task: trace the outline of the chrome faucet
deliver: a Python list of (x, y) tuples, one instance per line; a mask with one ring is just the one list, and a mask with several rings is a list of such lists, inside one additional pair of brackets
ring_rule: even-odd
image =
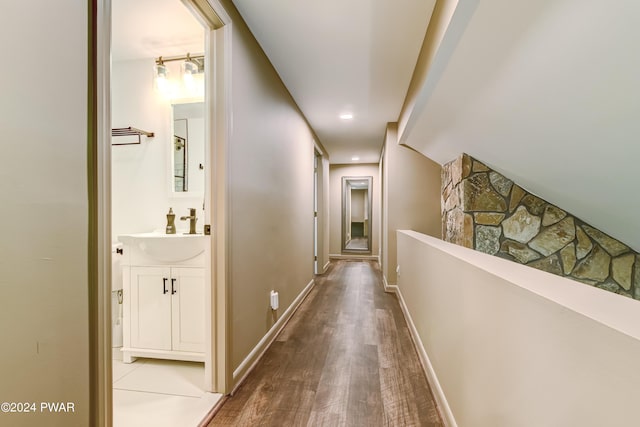
[(194, 208), (190, 208), (190, 215), (188, 216), (184, 216), (180, 217), (180, 220), (186, 220), (188, 219), (190, 221), (189, 232), (188, 234), (196, 234), (196, 223), (197, 219), (196, 214), (196, 209)]

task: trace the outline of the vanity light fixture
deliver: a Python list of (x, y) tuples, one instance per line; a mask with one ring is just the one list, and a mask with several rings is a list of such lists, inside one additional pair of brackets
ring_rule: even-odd
[(353, 114), (351, 113), (343, 113), (339, 115), (339, 118), (343, 120), (352, 120), (353, 118)]
[(357, 156), (354, 156), (350, 159), (353, 161), (358, 161), (361, 159)]
[[(155, 59), (155, 72), (154, 77), (156, 89), (166, 97), (170, 99), (176, 97), (178, 92), (186, 90), (189, 93), (197, 92), (197, 85), (194, 81), (194, 76), (204, 72), (204, 55), (192, 55), (188, 52), (186, 55), (165, 57), (161, 56)], [(166, 63), (174, 61), (182, 61), (181, 67), (184, 82), (182, 86), (186, 89), (180, 89), (180, 84), (168, 78), (169, 68)]]
[(184, 74), (195, 74), (200, 73), (204, 71), (204, 55), (195, 55), (193, 56), (189, 53), (185, 54), (187, 55), (166, 57), (160, 56), (155, 60), (156, 64), (156, 72), (159, 77), (160, 73), (159, 67), (164, 67), (164, 72), (166, 77), (166, 68), (164, 64), (167, 62), (178, 61), (183, 61), (182, 70)]
[[(203, 85), (203, 79), (198, 79), (199, 83), (195, 80), (195, 76), (204, 72), (204, 55), (192, 55), (188, 52), (186, 55), (165, 57), (161, 56), (155, 59), (155, 73), (154, 75), (155, 85), (159, 92), (164, 95), (167, 99), (173, 99), (177, 97), (197, 97)], [(169, 67), (167, 63), (177, 61), (183, 62), (180, 65), (183, 80), (182, 84), (169, 77)]]

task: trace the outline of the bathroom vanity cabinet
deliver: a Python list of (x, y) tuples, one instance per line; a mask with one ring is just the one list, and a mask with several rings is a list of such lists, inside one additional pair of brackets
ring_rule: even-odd
[(186, 260), (160, 259), (150, 256), (147, 245), (132, 237), (121, 236), (120, 240), (125, 243), (123, 258), (123, 362), (130, 363), (137, 357), (143, 357), (195, 361), (204, 361), (205, 290), (204, 255), (200, 254)]
[(204, 322), (204, 268), (156, 267), (131, 267), (130, 276), (131, 319), (130, 326), (130, 343), (132, 348), (179, 352), (203, 352)]

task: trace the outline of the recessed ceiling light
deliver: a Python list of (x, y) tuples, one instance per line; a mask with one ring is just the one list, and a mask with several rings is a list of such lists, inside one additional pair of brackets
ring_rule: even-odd
[(361, 159), (357, 156), (354, 156), (350, 159), (353, 161), (357, 161)]
[(343, 113), (339, 115), (339, 118), (343, 120), (349, 120), (353, 119), (353, 114), (351, 113)]

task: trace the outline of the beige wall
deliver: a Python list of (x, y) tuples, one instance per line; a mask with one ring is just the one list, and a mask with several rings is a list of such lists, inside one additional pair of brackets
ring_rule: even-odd
[(393, 285), (396, 281), (396, 229), (409, 229), (421, 232), (436, 237), (441, 237), (440, 191), (441, 181), (441, 166), (411, 149), (397, 144), (397, 129), (395, 124), (389, 124), (386, 135), (383, 159), (384, 214), (385, 222), (383, 232), (384, 237), (382, 259), (382, 269), (388, 282)]
[(229, 241), (229, 267), (231, 368), (236, 369), (269, 330), (277, 319), (270, 308), (269, 294), (272, 289), (279, 292), (280, 308), (277, 312), (280, 316), (313, 278), (313, 187), (314, 137), (308, 125), (268, 60), (229, 1), (223, 1), (233, 20), (232, 63), (232, 103), (233, 127), (229, 144), (229, 192), (230, 196)]
[[(0, 103), (3, 154), (0, 158), (0, 198), (2, 202), (0, 213), (0, 288), (2, 292), (0, 315), (0, 333), (3, 349), (0, 355), (0, 394), (2, 402), (37, 402), (36, 413), (20, 414), (0, 414), (0, 424), (9, 426), (89, 426), (88, 232), (87, 131), (87, 20), (88, 15), (87, 2), (65, 1), (57, 2), (37, 1), (33, 2), (17, 2), (5, 6), (0, 17), (0, 32), (5, 58), (14, 58), (20, 66), (2, 66), (2, 95)], [(75, 402), (75, 414), (52, 414), (38, 411), (40, 401)], [(51, 21), (56, 16), (64, 16), (64, 26)]]
[(342, 176), (372, 176), (372, 239), (372, 255), (378, 255), (379, 251), (379, 225), (381, 220), (380, 213), (380, 188), (379, 169), (377, 164), (366, 164), (344, 165), (330, 165), (330, 247), (329, 252), (332, 256), (341, 254), (342, 194)]
[(398, 284), (402, 297), (432, 368), (430, 382), (446, 418), (454, 417), (458, 425), (479, 427), (510, 426), (582, 426), (586, 427), (638, 425), (637, 394), (640, 372), (635, 366), (640, 357), (640, 312), (636, 301), (560, 277), (416, 233), (400, 232), (398, 238), (400, 273)]

